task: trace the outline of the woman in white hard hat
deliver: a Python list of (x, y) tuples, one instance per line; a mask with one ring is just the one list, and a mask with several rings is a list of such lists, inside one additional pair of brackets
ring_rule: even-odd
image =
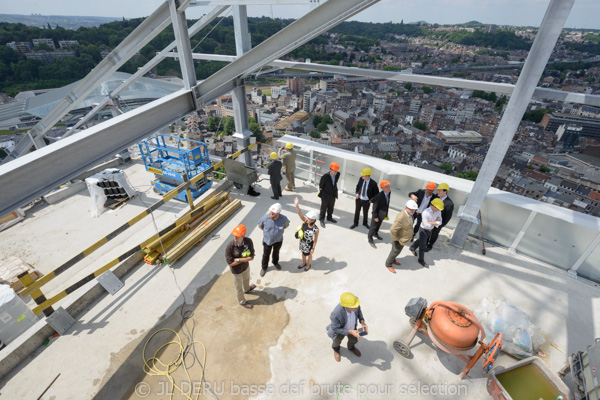
[(319, 233), (319, 229), (316, 224), (318, 213), (312, 210), (307, 212), (305, 217), (300, 210), (298, 197), (295, 197), (294, 201), (298, 215), (302, 221), (299, 247), (302, 254), (302, 264), (298, 266), (298, 270), (304, 268), (306, 272), (310, 269), (314, 251), (316, 247)]

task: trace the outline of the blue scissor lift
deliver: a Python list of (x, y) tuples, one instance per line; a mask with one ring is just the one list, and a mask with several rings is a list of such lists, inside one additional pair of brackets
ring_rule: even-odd
[[(139, 143), (140, 152), (147, 171), (154, 173), (156, 179), (151, 182), (155, 192), (163, 195), (180, 185), (186, 180), (190, 180), (194, 177), (210, 168), (210, 161), (206, 143), (167, 135), (160, 134), (144, 140)], [(211, 187), (212, 181), (205, 176), (190, 187), (193, 199), (197, 198)], [(175, 198), (188, 203), (187, 195), (184, 191), (178, 194)], [(187, 149), (182, 147), (183, 143), (192, 143), (195, 148)], [(177, 145), (167, 145), (167, 139), (173, 139)]]

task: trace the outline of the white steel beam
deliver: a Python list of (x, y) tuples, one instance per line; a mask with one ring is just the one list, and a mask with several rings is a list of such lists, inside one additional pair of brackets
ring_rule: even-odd
[[(32, 137), (37, 140), (71, 110), (82, 100), (94, 90), (96, 86), (105, 80), (131, 57), (169, 25), (170, 21), (168, 4), (165, 2), (152, 14), (147, 18), (102, 61), (62, 100), (31, 130)], [(11, 160), (29, 151), (31, 144), (25, 137), (5, 160)]]
[(195, 95), (200, 106), (226, 93), (221, 86), (237, 78), (243, 78), (273, 60), (283, 55), (356, 14), (366, 8), (378, 2), (380, 0), (330, 0), (311, 11), (248, 52), (227, 66), (218, 71), (194, 88)]
[(462, 249), (473, 223), (472, 221), (477, 215), (510, 145), (549, 59), (572, 7), (574, 0), (551, 0), (547, 10), (518, 80), (488, 151), (476, 181), (467, 200), (463, 213), (459, 219), (450, 243)]
[[(160, 63), (172, 50), (176, 48), (176, 41), (174, 41), (160, 52), (143, 66), (139, 68), (136, 72), (123, 82), (108, 95), (113, 98), (117, 96), (134, 82)], [(196, 34), (205, 27), (228, 8), (228, 6), (223, 7), (218, 7), (213, 9), (207, 13), (193, 25), (189, 28), (188, 33), (190, 37)], [(110, 101), (108, 96), (104, 99), (76, 124), (70, 132), (74, 132), (79, 127), (90, 119), (106, 105)], [(67, 137), (69, 135), (64, 135), (63, 138)]]
[[(339, 74), (349, 76), (366, 77), (401, 82), (408, 82), (438, 86), (487, 91), (499, 94), (512, 95), (516, 85), (510, 84), (481, 81), (406, 73), (400, 72), (384, 71), (352, 67), (348, 67), (290, 61), (285, 61), (277, 59), (268, 63), (269, 66), (292, 69), (298, 69), (308, 71)], [(570, 103), (591, 105), (600, 107), (600, 96), (581, 93), (568, 92), (555, 89), (536, 87), (531, 98), (566, 102)], [(198, 53), (194, 53), (193, 58), (199, 60), (221, 61), (234, 62), (238, 57), (229, 55), (222, 55)], [(177, 53), (167, 53), (168, 57), (178, 57)]]
[(317, 3), (318, 4), (321, 0), (208, 0), (204, 1), (200, 0), (196, 1), (192, 0), (186, 0), (186, 3), (190, 3), (189, 6), (215, 6), (232, 5), (230, 6), (239, 5), (253, 6), (260, 5), (292, 5), (313, 4)]
[(169, 7), (176, 45), (179, 56), (180, 66), (185, 89), (190, 89), (197, 84), (196, 79), (194, 64), (191, 54), (192, 53), (185, 14), (185, 9), (179, 11), (177, 7), (177, 0), (168, 0)]
[(29, 202), (55, 188), (82, 172), (94, 166), (153, 133), (158, 129), (169, 124), (175, 119), (181, 117), (194, 110), (194, 99), (190, 92), (183, 89), (179, 91), (109, 120), (77, 133), (70, 137), (23, 156), (5, 165), (0, 166), (0, 201), (0, 215), (4, 215), (18, 207)]

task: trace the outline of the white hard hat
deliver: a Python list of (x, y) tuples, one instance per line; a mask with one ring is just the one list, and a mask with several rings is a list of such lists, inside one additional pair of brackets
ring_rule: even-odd
[(413, 210), (417, 210), (419, 208), (417, 204), (414, 200), (411, 199), (406, 202), (406, 207)]
[(275, 203), (269, 208), (269, 212), (275, 213), (278, 214), (281, 212), (282, 208), (281, 204), (279, 203)]
[(319, 215), (316, 211), (311, 211), (313, 210), (306, 212), (306, 218), (314, 220), (318, 219)]

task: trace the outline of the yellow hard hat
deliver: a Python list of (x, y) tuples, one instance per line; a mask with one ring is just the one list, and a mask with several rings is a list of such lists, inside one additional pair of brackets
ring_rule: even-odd
[(359, 306), (360, 302), (358, 298), (354, 295), (352, 293), (346, 292), (341, 295), (340, 301), (340, 305), (343, 307), (351, 308), (355, 308)]
[(440, 190), (438, 189), (449, 191), (449, 189), (450, 189), (448, 184), (446, 183), (442, 183), (438, 185), (437, 189)]
[(438, 198), (431, 200), (431, 205), (435, 206), (438, 210), (442, 211), (444, 208), (444, 204), (442, 200)]
[(270, 154), (270, 158), (274, 160), (277, 158), (277, 153), (275, 152), (271, 152)]
[(289, 142), (287, 142), (285, 146), (286, 149), (292, 149), (293, 147), (293, 143)]
[(372, 174), (372, 170), (369, 168), (364, 168), (361, 172), (361, 176), (371, 176)]

